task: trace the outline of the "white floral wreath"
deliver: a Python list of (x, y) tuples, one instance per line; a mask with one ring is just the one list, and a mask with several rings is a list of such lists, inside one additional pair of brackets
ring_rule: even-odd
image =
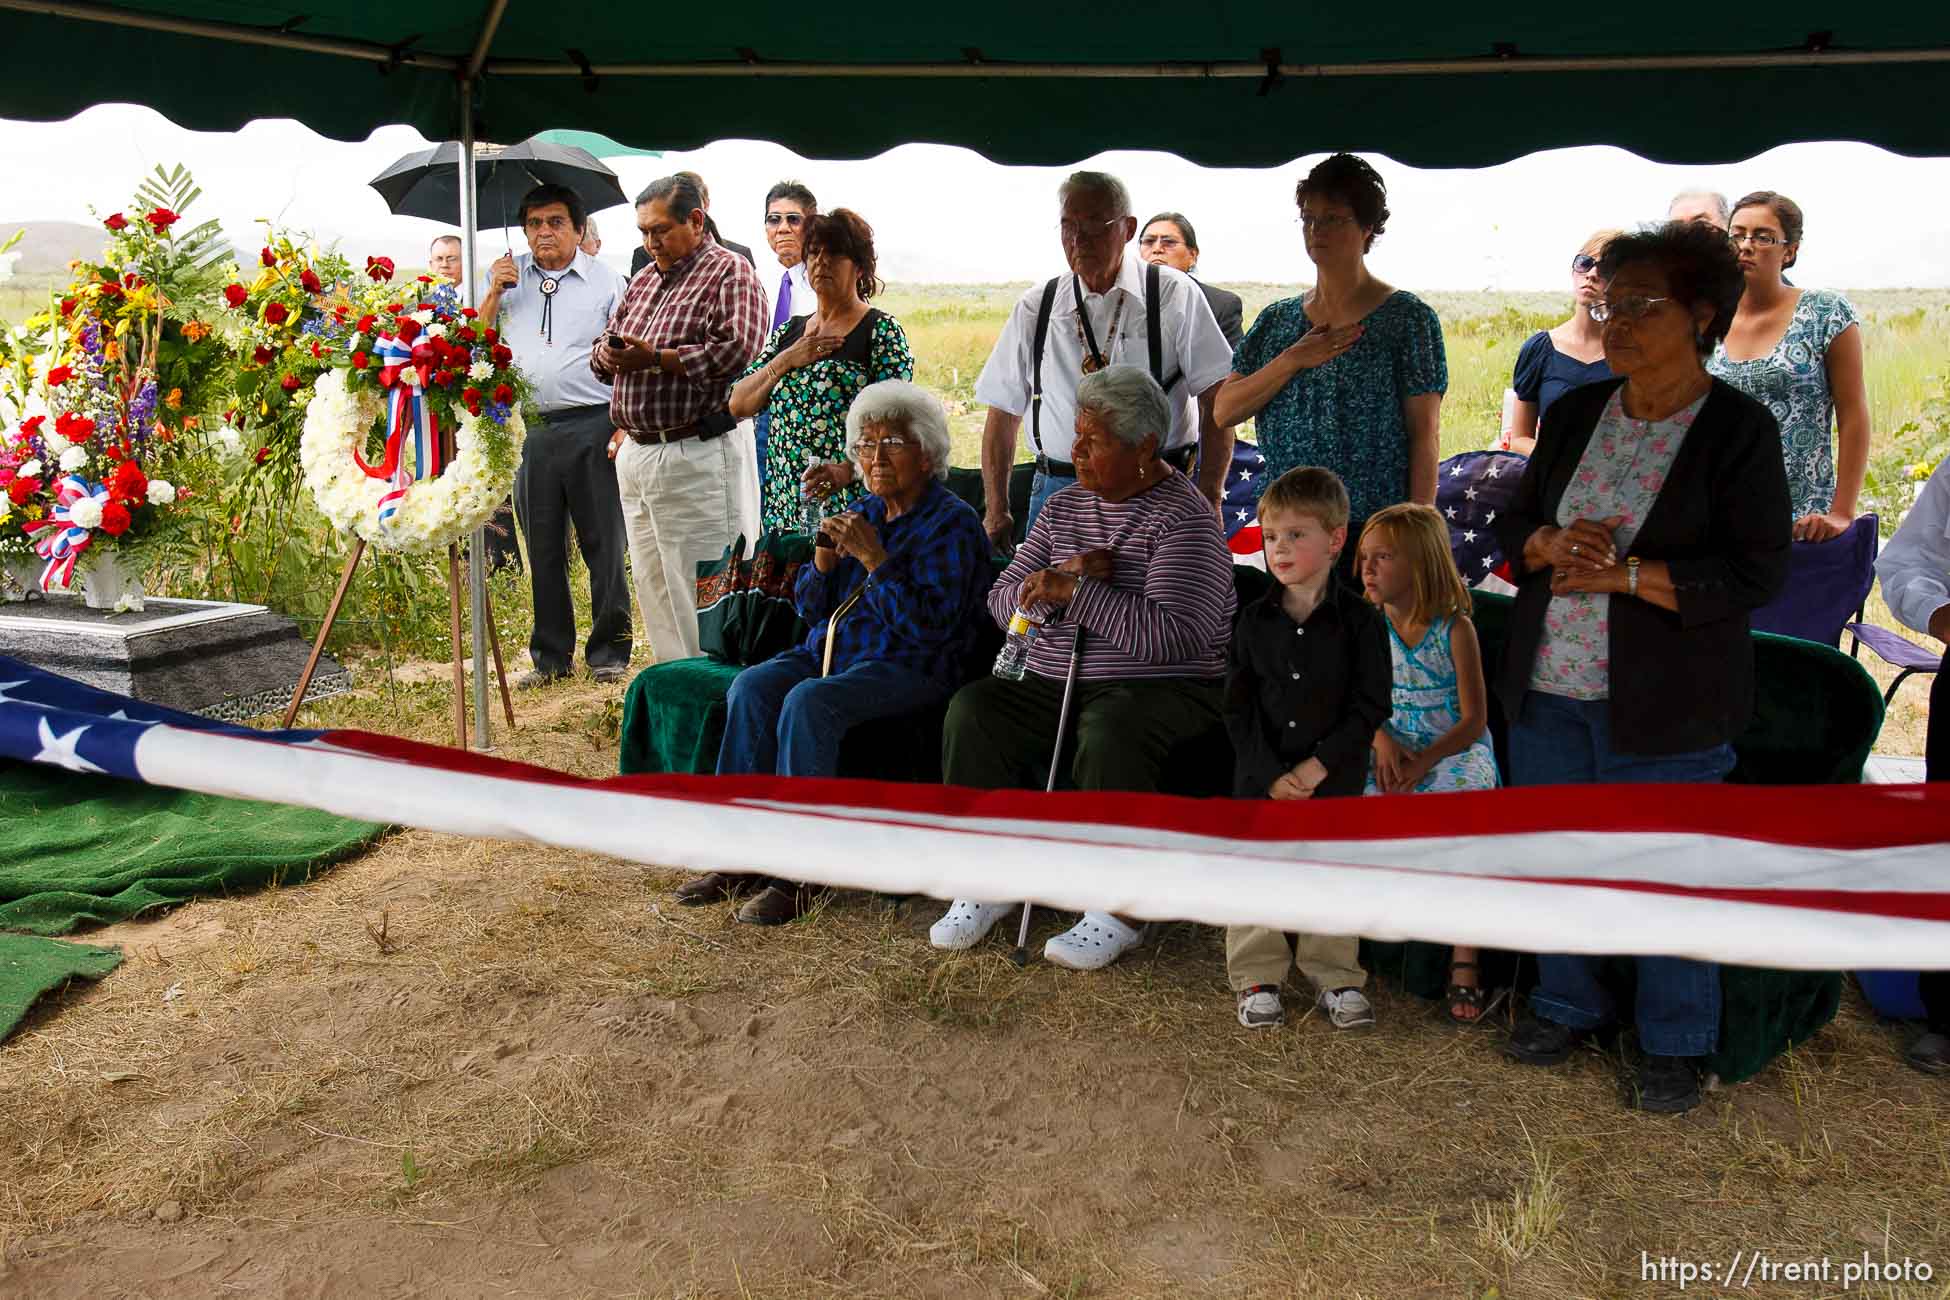
[(463, 411), (456, 431), (454, 457), (438, 477), (413, 484), (385, 524), (378, 522), (378, 499), (390, 490), (388, 481), (368, 476), (353, 458), (385, 411), (380, 392), (348, 392), (344, 370), (333, 369), (319, 377), (307, 409), (299, 452), (305, 483), (322, 514), (341, 532), (354, 532), (379, 550), (420, 552), (440, 549), (485, 523), (512, 489), (514, 456), (511, 449), (526, 430), (518, 407), (511, 411), (506, 427)]

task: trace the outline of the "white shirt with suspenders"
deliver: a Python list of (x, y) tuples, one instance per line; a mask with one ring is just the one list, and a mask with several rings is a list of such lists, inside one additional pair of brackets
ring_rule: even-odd
[(1093, 349), (1108, 364), (1132, 364), (1148, 369), (1165, 388), (1173, 410), (1173, 424), (1162, 449), (1187, 470), (1199, 439), (1198, 397), (1231, 373), (1233, 355), (1202, 291), (1190, 277), (1174, 269), (1141, 262), (1127, 254), (1108, 293), (1090, 293), (1072, 272), (1034, 286), (1018, 301), (977, 382), (975, 400), (1022, 418), (1022, 435), (1046, 472), (1069, 475), (1070, 448), (1074, 434), (1076, 389)]

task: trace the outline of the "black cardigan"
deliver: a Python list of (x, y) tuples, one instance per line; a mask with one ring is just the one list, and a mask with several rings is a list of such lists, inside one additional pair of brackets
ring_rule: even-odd
[[(1693, 751), (1731, 742), (1745, 729), (1753, 709), (1754, 671), (1748, 614), (1776, 597), (1788, 576), (1792, 524), (1777, 421), (1761, 403), (1717, 378), (1628, 554), (1668, 562), (1677, 598), (1677, 613), (1616, 593), (1609, 604), (1610, 716), (1612, 745), (1621, 754), (1656, 755)], [(1514, 502), (1492, 525), (1501, 547), (1521, 576), (1497, 689), (1507, 718), (1514, 725), (1529, 686), (1550, 594), (1550, 569), (1523, 572), (1523, 542), (1540, 527), (1557, 524), (1558, 505), (1610, 397), (1626, 381), (1617, 379), (1580, 387), (1558, 399), (1547, 412)]]

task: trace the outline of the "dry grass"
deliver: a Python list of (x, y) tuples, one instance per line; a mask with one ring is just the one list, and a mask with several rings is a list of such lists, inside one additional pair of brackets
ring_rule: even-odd
[[(113, 930), (131, 958), (112, 978), (53, 999), (0, 1053), (0, 1294), (850, 1296), (1599, 1296), (1677, 1293), (1639, 1279), (1640, 1251), (1713, 1261), (1760, 1249), (1779, 1259), (1890, 1253), (1950, 1268), (1943, 1190), (1950, 1177), (1950, 1090), (1899, 1065), (1900, 1034), (1851, 1008), (1816, 1040), (1676, 1121), (1623, 1111), (1611, 1061), (1591, 1053), (1554, 1072), (1504, 1064), (1489, 1034), (1452, 1032), (1418, 1001), (1381, 989), (1374, 1033), (1336, 1034), (1314, 1014), (1280, 1032), (1249, 1036), (1234, 1024), (1215, 933), (1178, 925), (1100, 976), (1008, 967), (999, 947), (943, 958), (921, 936), (933, 910), (840, 895), (806, 922), (768, 933), (733, 925), (723, 908), (675, 909), (662, 900), (675, 875), (568, 851), (404, 832), (307, 886), (188, 906), (160, 921)], [(568, 684), (521, 697), (523, 724), (503, 752), (594, 775), (610, 769), (614, 744), (595, 730), (614, 700), (592, 684)], [(444, 692), (430, 684), (336, 701), (318, 710), (333, 722), (444, 736)], [(1941, 1297), (1942, 1285), (1861, 1293)], [(174, 1201), (182, 1222), (152, 1217)]]

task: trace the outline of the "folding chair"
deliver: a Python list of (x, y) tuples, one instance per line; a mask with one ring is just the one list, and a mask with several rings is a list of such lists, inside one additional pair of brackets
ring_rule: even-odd
[(1940, 670), (1942, 655), (1889, 630), (1862, 622), (1852, 622), (1845, 628), (1862, 644), (1866, 644), (1877, 657), (1890, 666), (1900, 670), (1884, 696), (1885, 707), (1891, 703), (1897, 691), (1906, 679), (1913, 674), (1931, 674)]
[(1793, 542), (1788, 581), (1778, 599), (1751, 615), (1752, 629), (1839, 647), (1842, 631), (1859, 625), (1875, 578), (1874, 564), (1879, 543), (1879, 518), (1871, 514), (1858, 517), (1843, 534), (1824, 542)]

